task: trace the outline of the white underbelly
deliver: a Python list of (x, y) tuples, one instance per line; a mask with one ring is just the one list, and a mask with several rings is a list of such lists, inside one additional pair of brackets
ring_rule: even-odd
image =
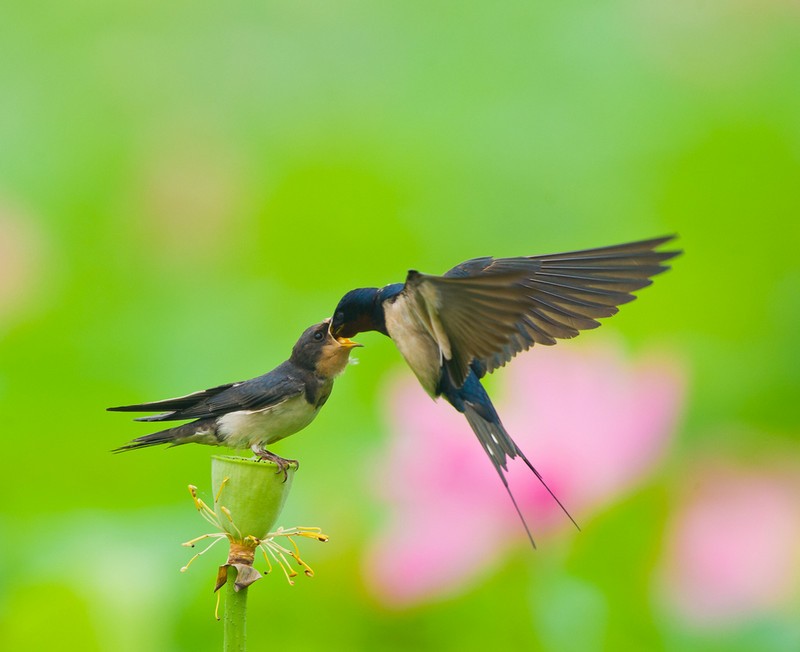
[(245, 449), (255, 444), (268, 445), (295, 433), (304, 428), (312, 422), (318, 411), (315, 407), (306, 401), (304, 395), (299, 395), (272, 407), (257, 411), (239, 411), (230, 413), (217, 419), (217, 431), (223, 438), (223, 445), (238, 449)]
[(441, 353), (437, 344), (430, 333), (412, 311), (407, 307), (405, 297), (398, 297), (397, 300), (385, 306), (386, 327), (387, 331), (409, 366), (415, 374), (423, 387), (429, 395), (435, 396), (440, 374), (441, 362)]

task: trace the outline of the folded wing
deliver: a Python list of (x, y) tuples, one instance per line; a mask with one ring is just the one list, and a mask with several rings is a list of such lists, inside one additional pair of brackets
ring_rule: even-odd
[(172, 399), (134, 405), (107, 408), (111, 411), (165, 411), (160, 414), (137, 418), (136, 421), (160, 421), (196, 419), (220, 416), (237, 410), (259, 410), (264, 409), (304, 392), (305, 386), (303, 382), (287, 373), (280, 366), (267, 374), (244, 382), (231, 383)]

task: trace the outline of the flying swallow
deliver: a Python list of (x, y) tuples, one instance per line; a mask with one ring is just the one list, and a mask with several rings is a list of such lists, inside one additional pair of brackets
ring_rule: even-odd
[(670, 236), (607, 247), (558, 254), (508, 258), (483, 257), (465, 261), (439, 277), (409, 270), (405, 283), (349, 291), (337, 304), (331, 325), (333, 336), (349, 338), (362, 331), (377, 331), (391, 338), (427, 393), (434, 398), (442, 396), (466, 418), (499, 475), (534, 547), (535, 542), (505, 478), (509, 459), (521, 458), (573, 523), (577, 524), (506, 430), (479, 379), (510, 361), (514, 356), (536, 344), (553, 345), (559, 339), (567, 339), (600, 325), (597, 320), (617, 313), (618, 306), (637, 298), (631, 293), (651, 284), (651, 277), (670, 268), (663, 263), (682, 252), (654, 250), (675, 238)]

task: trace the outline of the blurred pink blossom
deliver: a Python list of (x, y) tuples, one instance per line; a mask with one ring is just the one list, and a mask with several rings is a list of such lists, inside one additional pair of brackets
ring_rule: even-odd
[(9, 316), (20, 311), (28, 305), (41, 282), (45, 264), (45, 247), (44, 238), (40, 228), (32, 216), (0, 196), (0, 326), (7, 320)]
[(800, 578), (800, 491), (800, 472), (796, 461), (793, 469), (778, 466), (746, 468), (712, 459), (699, 466), (683, 480), (689, 489), (668, 530), (662, 573), (662, 584), (669, 608), (689, 625), (711, 629), (729, 626), (758, 617), (787, 605), (793, 597), (797, 597)]
[[(368, 548), (365, 571), (370, 589), (387, 604), (404, 605), (459, 592), (482, 575), (488, 573), (511, 547), (528, 544), (524, 530), (493, 468), (463, 417), (443, 401), (433, 403), (408, 373), (389, 386), (390, 440), (376, 465), (378, 493), (386, 503), (387, 521)], [(562, 345), (526, 353), (499, 372), (505, 389), (489, 389), (505, 427), (579, 523), (651, 472), (665, 452), (681, 412), (685, 385), (684, 372), (676, 362), (662, 357), (644, 358), (631, 365), (616, 348), (566, 347)], [(545, 532), (572, 526), (533, 475), (520, 463), (512, 462), (509, 483), (537, 539)]]

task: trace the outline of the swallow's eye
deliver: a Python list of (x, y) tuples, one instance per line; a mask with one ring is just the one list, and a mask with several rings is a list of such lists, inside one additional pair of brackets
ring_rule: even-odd
[(318, 331), (314, 333), (314, 340), (318, 341), (322, 341), (324, 337), (324, 336), (323, 332), (319, 331)]
[(340, 311), (336, 313), (335, 317), (335, 321), (340, 322), (338, 323), (343, 323), (345, 320), (344, 311)]

